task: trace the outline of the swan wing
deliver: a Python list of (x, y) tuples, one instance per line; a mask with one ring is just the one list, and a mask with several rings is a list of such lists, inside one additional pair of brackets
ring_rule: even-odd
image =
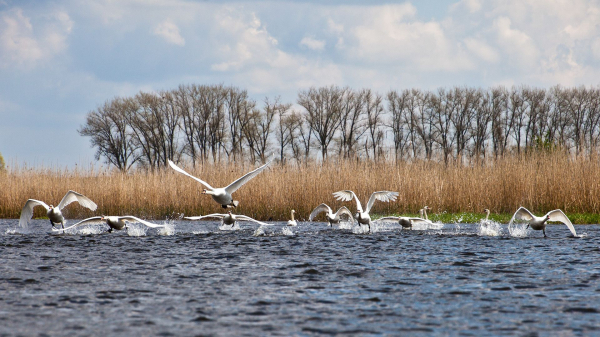
[(123, 219), (129, 222), (134, 222), (141, 223), (149, 227), (154, 228), (161, 228), (166, 226), (164, 225), (159, 225), (143, 220), (133, 216), (120, 216), (117, 218), (122, 219)]
[(409, 217), (408, 219), (414, 224), (430, 224), (433, 223), (429, 220), (423, 219), (424, 218), (414, 217)]
[(75, 224), (71, 226), (67, 227), (63, 229), (55, 228), (53, 228), (53, 231), (64, 231), (86, 224), (104, 224), (105, 222), (106, 221), (102, 219), (102, 216), (94, 216), (96, 217), (92, 217), (82, 220)]
[(514, 214), (511, 220), (511, 223), (516, 219), (528, 221), (533, 220), (535, 217), (530, 211), (523, 207), (520, 207)]
[(225, 189), (229, 194), (233, 193), (242, 186), (257, 175), (269, 165), (274, 159), (274, 155), (273, 153), (270, 160), (266, 163), (263, 165), (254, 170), (247, 173), (243, 176), (239, 178), (227, 186)]
[(26, 228), (29, 221), (32, 217), (33, 213), (33, 208), (36, 206), (43, 206), (46, 210), (47, 211), (51, 208), (45, 203), (41, 201), (33, 199), (29, 199), (25, 204), (21, 212), (21, 214), (19, 222), (19, 226), (23, 228)]
[(197, 181), (203, 185), (208, 189), (210, 190), (214, 190), (214, 188), (207, 183), (200, 179), (188, 173), (176, 165), (170, 160), (168, 160), (169, 165), (176, 171), (189, 177)]
[(216, 218), (223, 219), (224, 216), (226, 216), (226, 214), (220, 214), (216, 213), (218, 214), (211, 214), (202, 216), (184, 217), (184, 219), (193, 220), (200, 220), (206, 218)]
[(76, 201), (82, 206), (94, 211), (97, 209), (97, 205), (93, 201), (87, 197), (81, 194), (71, 190), (69, 190), (62, 199), (57, 207), (61, 210), (72, 202)]
[(382, 201), (384, 202), (395, 201), (397, 197), (399, 194), (398, 192), (384, 191), (377, 191), (379, 192), (374, 192), (369, 199), (365, 212), (369, 213), (373, 205), (376, 200)]
[(383, 217), (376, 220), (377, 221), (387, 221), (391, 222), (394, 221), (398, 221), (399, 219), (399, 217), (391, 216), (387, 216), (389, 217)]
[(332, 212), (330, 207), (324, 203), (322, 203), (314, 209), (311, 213), (308, 220), (312, 222), (315, 217), (322, 212), (326, 212), (330, 213)]
[(235, 216), (237, 221), (248, 221), (257, 223), (261, 225), (270, 226), (272, 226), (272, 224), (265, 223), (254, 219), (244, 215), (237, 215)]
[(549, 221), (554, 221), (561, 222), (567, 226), (573, 235), (573, 236), (577, 236), (575, 229), (571, 222), (565, 214), (559, 209), (551, 211), (546, 215), (549, 217)]
[(354, 198), (356, 200), (357, 206), (357, 211), (361, 212), (362, 214), (363, 210), (361, 204), (359, 200), (356, 196), (354, 192), (349, 190), (345, 190), (341, 191), (335, 192), (333, 194), (337, 200), (344, 201), (350, 201)]
[(353, 215), (349, 209), (347, 207), (343, 206), (335, 213), (335, 214), (336, 217), (340, 217), (341, 219), (341, 216), (346, 215), (350, 220), (354, 220)]

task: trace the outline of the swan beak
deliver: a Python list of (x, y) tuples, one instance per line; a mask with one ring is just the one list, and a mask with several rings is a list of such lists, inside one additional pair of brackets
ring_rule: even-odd
[(207, 190), (205, 189), (204, 188), (202, 192), (200, 193), (205, 194), (206, 194)]

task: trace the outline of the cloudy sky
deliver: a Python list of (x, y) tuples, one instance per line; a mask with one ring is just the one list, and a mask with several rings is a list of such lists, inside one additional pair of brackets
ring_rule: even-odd
[(175, 88), (180, 84), (227, 84), (246, 89), (256, 101), (280, 95), (284, 101), (294, 103), (298, 90), (314, 86), (335, 85), (374, 89), (382, 93), (392, 89), (416, 88), (431, 89), (460, 85), (480, 87), (524, 84), (537, 87), (600, 85), (600, 2), (576, 0), (462, 0), (417, 0), (402, 2), (376, 1), (291, 1), (191, 1), (173, 0), (23, 1), (0, 0), (0, 151), (8, 163), (54, 166), (86, 165), (94, 160), (94, 150), (89, 145), (89, 139), (80, 136), (77, 131), (84, 121), (86, 113), (117, 96), (130, 96), (139, 92)]

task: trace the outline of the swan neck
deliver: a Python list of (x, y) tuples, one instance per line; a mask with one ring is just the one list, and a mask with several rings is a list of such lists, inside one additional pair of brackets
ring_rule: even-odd
[(291, 211), (291, 220), (294, 221), (294, 211)]

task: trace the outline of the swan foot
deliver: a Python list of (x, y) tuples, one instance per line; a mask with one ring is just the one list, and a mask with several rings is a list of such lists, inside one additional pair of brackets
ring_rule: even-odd
[(545, 229), (543, 229), (543, 230), (544, 237), (548, 237), (547, 236), (545, 232)]
[(113, 230), (112, 227), (108, 229), (108, 233), (112, 233)]

